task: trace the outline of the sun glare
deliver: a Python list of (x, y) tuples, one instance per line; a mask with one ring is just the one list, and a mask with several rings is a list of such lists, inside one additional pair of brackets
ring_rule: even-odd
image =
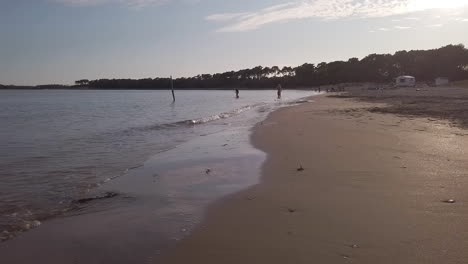
[(468, 0), (411, 0), (409, 3), (409, 8), (414, 11), (424, 10), (428, 9), (447, 8), (456, 8), (468, 5)]

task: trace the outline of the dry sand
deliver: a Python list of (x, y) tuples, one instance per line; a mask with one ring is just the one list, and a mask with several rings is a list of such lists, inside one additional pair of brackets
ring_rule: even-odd
[[(163, 263), (373, 263), (468, 263), (468, 131), (453, 126), (453, 122), (463, 126), (460, 115), (450, 121), (438, 119), (445, 116), (421, 110), (413, 111), (406, 109), (403, 100), (426, 101), (425, 107), (449, 106), (458, 99), (464, 100), (459, 91), (449, 101), (439, 95), (447, 92), (409, 91), (363, 91), (347, 94), (355, 98), (333, 98), (322, 96), (315, 98), (314, 102), (279, 110), (257, 126), (253, 136), (254, 144), (269, 155), (264, 165), (262, 183), (227, 198), (211, 207), (204, 222), (197, 230), (163, 258)], [(376, 92), (391, 94), (378, 99)], [(456, 203), (445, 203), (449, 199), (454, 199)], [(398, 112), (398, 105), (407, 110)], [(296, 170), (302, 165), (304, 170)], [(388, 111), (378, 109), (394, 109)]]

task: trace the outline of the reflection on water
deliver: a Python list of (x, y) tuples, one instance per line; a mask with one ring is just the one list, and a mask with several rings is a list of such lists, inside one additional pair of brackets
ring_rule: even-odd
[[(0, 91), (0, 138), (2, 145), (0, 152), (0, 231), (5, 230), (11, 233), (1, 236), (8, 239), (17, 230), (31, 229), (50, 217), (76, 210), (82, 213), (87, 210), (75, 205), (73, 201), (80, 198), (97, 196), (102, 191), (99, 186), (113, 186), (115, 180), (134, 179), (134, 171), (147, 170), (149, 162), (143, 168), (135, 169), (156, 152), (159, 163), (155, 161), (153, 168), (160, 177), (177, 177), (164, 168), (179, 162), (179, 167), (184, 167), (191, 162), (201, 163), (203, 157), (207, 160), (223, 157), (207, 155), (222, 152), (211, 148), (217, 134), (226, 136), (219, 145), (228, 144), (227, 148), (233, 153), (243, 145), (225, 132), (236, 131), (247, 139), (246, 131), (257, 121), (283, 102), (312, 94), (304, 91), (286, 91), (284, 101), (275, 101), (272, 91), (243, 91), (241, 99), (233, 99), (231, 91), (179, 91), (176, 103), (168, 102), (166, 91)], [(203, 142), (191, 148), (182, 146), (193, 140)], [(156, 182), (157, 187), (162, 191), (162, 182)], [(125, 193), (130, 190), (118, 187), (119, 191)], [(176, 187), (169, 184), (166, 188)], [(220, 183), (210, 182), (215, 185)]]

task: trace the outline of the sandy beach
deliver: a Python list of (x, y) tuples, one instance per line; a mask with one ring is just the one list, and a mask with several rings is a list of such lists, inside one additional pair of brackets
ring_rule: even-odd
[(0, 259), (0, 264), (348, 264), (468, 264), (468, 4), (468, 0), (267, 0), (261, 1), (145, 0), (0, 0)]
[(211, 206), (203, 223), (188, 237), (163, 257), (161, 263), (465, 263), (468, 256), (468, 177), (467, 168), (468, 131), (463, 129), (466, 119), (465, 103), (467, 96), (465, 90), (447, 87), (419, 90), (365, 91), (358, 87), (339, 98), (320, 96), (309, 103), (276, 111), (256, 127), (253, 136), (254, 145), (269, 155), (263, 167), (262, 183), (225, 199)]

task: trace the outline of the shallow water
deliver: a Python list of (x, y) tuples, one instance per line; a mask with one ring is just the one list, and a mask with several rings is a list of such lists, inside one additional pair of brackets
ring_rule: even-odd
[[(117, 184), (122, 181), (137, 182), (136, 178), (124, 177), (135, 174), (143, 163), (152, 156), (152, 172), (157, 171), (172, 183), (165, 187), (160, 181), (155, 183), (159, 190), (174, 192), (179, 188), (180, 194), (187, 184), (187, 171), (176, 173), (182, 179), (178, 180), (174, 173), (164, 173), (171, 163), (178, 164), (206, 160), (215, 160), (219, 152), (242, 153), (246, 142), (245, 131), (272, 110), (292, 100), (311, 95), (308, 91), (285, 91), (282, 101), (275, 100), (275, 91), (241, 91), (241, 98), (236, 100), (232, 91), (177, 91), (177, 102), (172, 105), (170, 91), (86, 91), (42, 90), (38, 91), (0, 91), (0, 143), (0, 217), (0, 229), (12, 233), (29, 229), (39, 225), (43, 220), (75, 210), (73, 201), (80, 198), (93, 196), (106, 188), (132, 194), (131, 184)], [(239, 178), (239, 184), (231, 177), (223, 187), (234, 190), (247, 184)], [(197, 174), (190, 180), (203, 182), (203, 177)], [(206, 186), (216, 184), (223, 186), (222, 182), (205, 181)], [(218, 193), (211, 191), (211, 196), (220, 196), (228, 191), (224, 190)], [(188, 144), (195, 138), (198, 146)], [(135, 184), (139, 186), (138, 195), (142, 193), (141, 184)], [(232, 135), (237, 130), (240, 136)], [(199, 183), (199, 187), (203, 190), (203, 184)], [(4, 239), (11, 235), (3, 235)]]

